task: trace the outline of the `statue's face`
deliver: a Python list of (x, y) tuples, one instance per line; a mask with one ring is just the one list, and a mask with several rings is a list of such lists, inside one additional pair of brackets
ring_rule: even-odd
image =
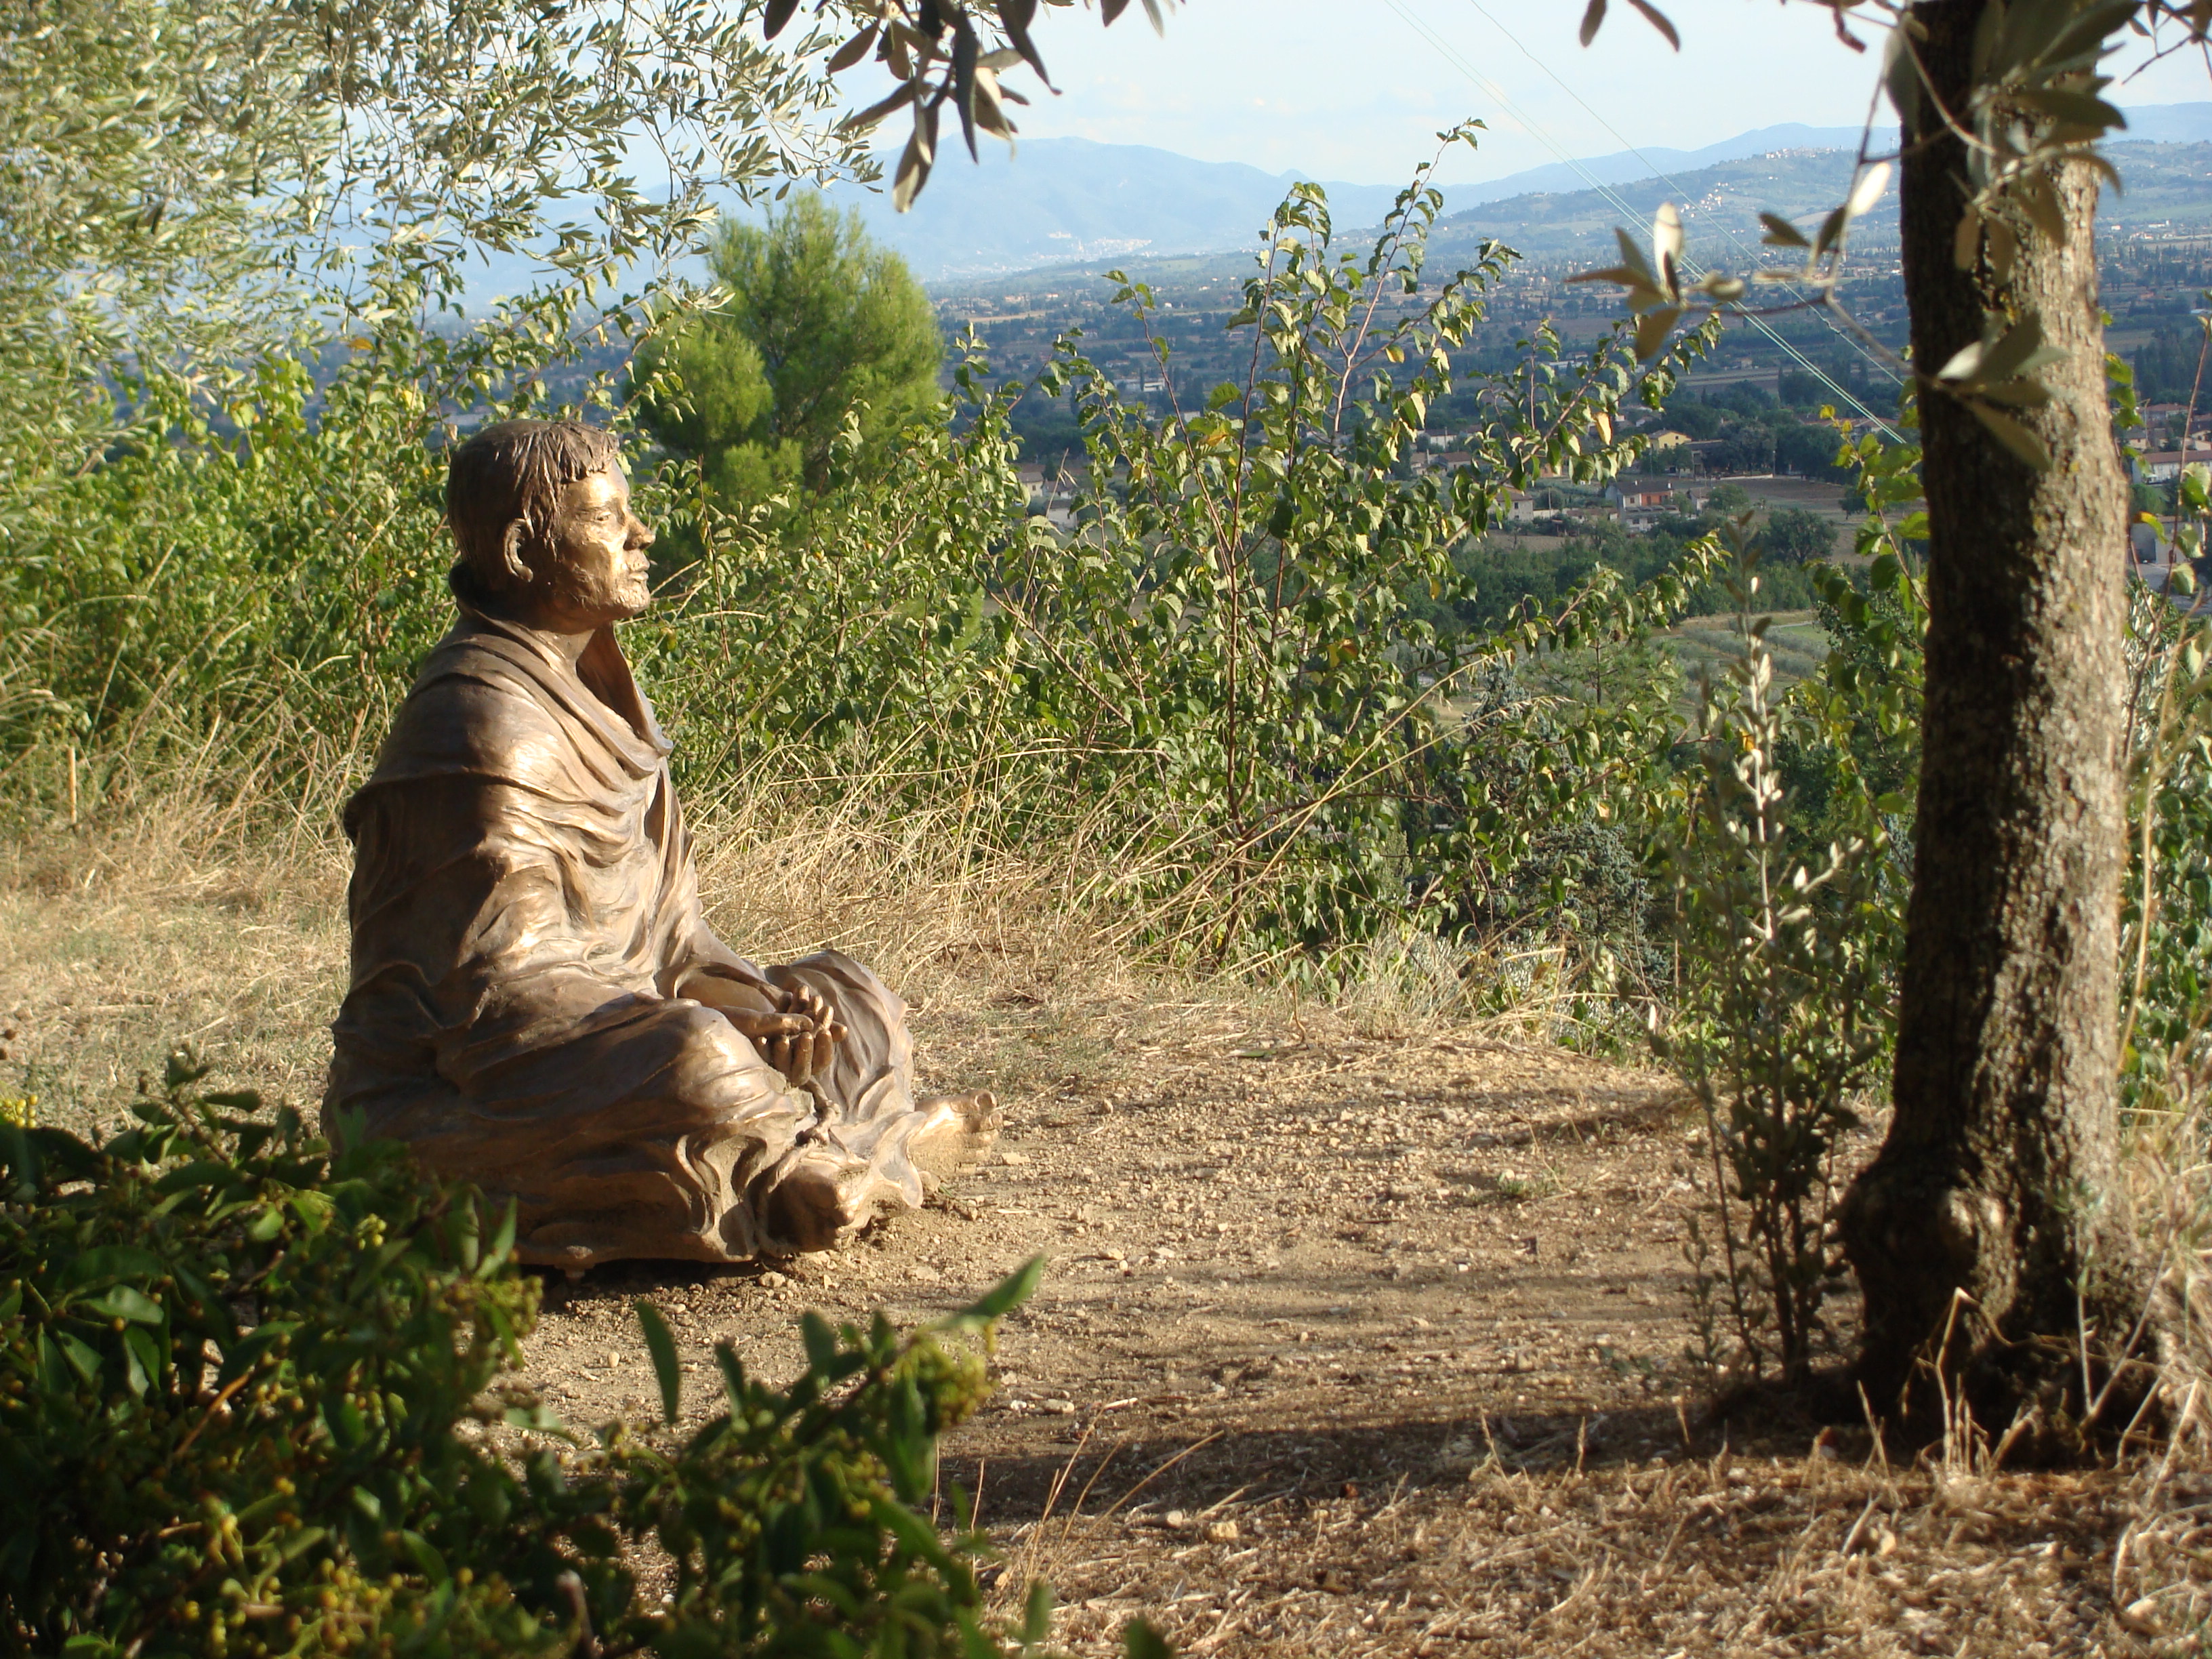
[(564, 484), (547, 538), (550, 568), (545, 570), (545, 623), (564, 632), (583, 632), (641, 614), (651, 603), (646, 550), (653, 541), (653, 534), (631, 511), (628, 482), (618, 470), (608, 469)]

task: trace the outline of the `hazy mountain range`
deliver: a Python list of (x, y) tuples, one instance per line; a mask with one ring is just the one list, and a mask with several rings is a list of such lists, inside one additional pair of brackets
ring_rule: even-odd
[[(914, 211), (896, 215), (885, 194), (848, 185), (832, 190), (833, 199), (857, 209), (873, 236), (901, 253), (925, 282), (942, 289), (1027, 270), (1248, 249), (1290, 185), (1305, 175), (1193, 159), (1159, 149), (1069, 139), (1027, 140), (1013, 155), (997, 142), (984, 144), (980, 165), (948, 146)], [(1478, 184), (1452, 186), (1433, 252), (1449, 258), (1491, 236), (1533, 258), (1581, 258), (1610, 250), (1613, 226), (1644, 222), (1662, 199), (1681, 206), (1692, 253), (1724, 265), (1747, 266), (1760, 210), (1808, 218), (1826, 211), (1844, 193), (1859, 131), (1793, 124), (1759, 129), (1694, 151), (1652, 147), (1542, 167)], [(2163, 222), (2212, 228), (2212, 102), (2136, 106), (2113, 155), (2129, 189), (2101, 204), (2100, 221), (2118, 228)], [(1371, 228), (1386, 214), (1400, 186), (1323, 181), (1340, 228)], [(507, 254), (488, 260), (470, 286), (472, 304), (527, 287), (540, 273), (527, 256)], [(1859, 231), (1861, 247), (1895, 238), (1895, 189)]]
[[(902, 253), (922, 279), (935, 283), (1067, 263), (1219, 251), (1249, 246), (1299, 173), (1271, 173), (1244, 164), (1203, 161), (1146, 146), (1103, 144), (1073, 138), (1026, 140), (1011, 157), (1003, 144), (986, 145), (979, 166), (948, 146), (915, 210), (898, 216), (884, 195), (850, 185), (832, 193), (860, 211), (873, 235)], [(1664, 198), (1685, 204), (1694, 235), (1701, 216), (1712, 233), (1753, 227), (1760, 208), (1794, 215), (1820, 212), (1838, 199), (1859, 130), (1787, 125), (1759, 129), (1694, 151), (1654, 147), (1540, 167), (1447, 191), (1447, 214), (1459, 228), (1504, 237), (1526, 253), (1580, 252), (1620, 219), (1619, 209), (1592, 185), (1610, 186), (1642, 216)], [(2212, 142), (2212, 102), (2131, 108), (2123, 144), (2193, 145)], [(2141, 196), (2154, 173), (2160, 203), (2188, 218), (2212, 216), (2212, 196), (2191, 181), (2208, 175), (2124, 152), (2117, 158)], [(1399, 186), (1323, 181), (1340, 226), (1372, 226), (1387, 212)], [(2126, 222), (2136, 222), (2146, 201), (2112, 204)], [(2205, 212), (2186, 211), (2193, 197), (2203, 197)], [(1881, 222), (1893, 222), (1894, 197)]]

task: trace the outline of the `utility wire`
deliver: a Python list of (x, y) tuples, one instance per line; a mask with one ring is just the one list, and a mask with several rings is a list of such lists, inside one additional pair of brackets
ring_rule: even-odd
[[(1663, 168), (1624, 137), (1603, 115), (1507, 27), (1479, 0), (1468, 0), (1468, 3), (1523, 56), (1589, 114), (1630, 154), (1651, 170), (1651, 175), (1672, 188), (1678, 196), (1686, 198), (1686, 190)], [(1901, 376), (1824, 311), (1828, 326), (1875, 369), (1896, 385), (1902, 385)], [(1747, 266), (1757, 266), (1759, 256), (1724, 223), (1714, 227), (1735, 248)], [(1589, 175), (1581, 161), (1568, 162), (1588, 179)], [(1800, 292), (1793, 283), (1784, 284), (1793, 295)], [(1608, 198), (1625, 208), (1605, 185), (1599, 188), (1608, 190)], [(1521, 118), (1527, 120), (1526, 111), (1519, 111)]]
[[(1387, 0), (1392, 9), (1443, 58), (1505, 110), (1628, 221), (1640, 216), (1616, 191), (1595, 177), (1583, 161), (1568, 152), (1501, 87), (1474, 68), (1448, 41), (1408, 10), (1401, 0)], [(1857, 412), (1893, 442), (1900, 441), (1893, 427), (1760, 318), (1745, 313), (1743, 318), (1839, 401)], [(1653, 169), (1653, 175), (1681, 194), (1680, 185), (1655, 165), (1528, 50), (1477, 0), (1468, 3), (1525, 57), (1569, 94), (1629, 151)], [(1827, 324), (1843, 340), (1881, 372), (1894, 380), (1895, 374), (1830, 318)], [(1692, 276), (1702, 273), (1696, 263), (1685, 258), (1678, 263)], [(1723, 226), (1721, 231), (1743, 252), (1742, 244)]]

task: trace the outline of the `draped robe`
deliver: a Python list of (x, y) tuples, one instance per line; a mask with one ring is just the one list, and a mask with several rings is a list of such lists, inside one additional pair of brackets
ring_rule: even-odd
[(686, 971), (713, 963), (759, 972), (716, 938), (702, 916), (696, 872), (666, 764), (670, 748), (609, 629), (599, 630), (574, 665), (550, 635), (463, 607), (461, 619), (425, 660), (368, 780), (343, 813), (356, 861), (349, 890), (352, 981), (337, 1020), (323, 1121), (334, 1141), (390, 1136), (409, 1143), (426, 1166), (517, 1202), (521, 1260), (575, 1268), (620, 1256), (732, 1261), (790, 1250), (769, 1229), (770, 1192), (804, 1161), (830, 1169), (853, 1223), (921, 1201), (923, 1177), (906, 1153), (917, 1123), (903, 1003), (866, 967), (834, 951), (769, 970), (769, 979), (804, 978), (847, 1029), (827, 1074), (795, 1091), (719, 1011), (677, 994)]

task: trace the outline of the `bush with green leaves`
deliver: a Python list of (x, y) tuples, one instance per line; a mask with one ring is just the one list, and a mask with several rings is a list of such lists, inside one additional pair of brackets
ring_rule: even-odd
[[(1439, 631), (1431, 617), (1469, 595), (1462, 550), (1541, 477), (1596, 487), (1636, 458), (1643, 441), (1615, 423), (1631, 398), (1662, 404), (1711, 337), (1694, 333), (1642, 369), (1622, 334), (1577, 348), (1539, 328), (1505, 370), (1468, 346), (1508, 250), (1438, 282), (1425, 264), (1439, 196), (1423, 173), (1370, 246), (1340, 249), (1322, 192), (1300, 185), (1275, 215), (1234, 327), (1252, 344), (1249, 374), (1163, 416), (1127, 402), (1074, 336), (1062, 342), (1050, 378), (1083, 416), (1091, 463), (1072, 532), (1028, 515), (1007, 416), (1018, 388), (994, 392), (973, 356), (954, 374), (958, 417), (925, 409), (899, 428), (889, 462), (842, 465), (893, 440), (850, 410), (797, 537), (730, 499), (680, 456), (640, 470), (640, 503), (685, 557), (624, 640), (678, 740), (680, 781), (698, 805), (766, 780), (793, 803), (842, 797), (863, 777), (915, 806), (988, 802), (988, 834), (1005, 848), (1070, 849), (1072, 888), (1150, 949), (1209, 963), (1285, 961), (1322, 974), (1395, 933), (1442, 933), (1477, 973), (1485, 952), (1583, 912), (1561, 902), (1578, 868), (1640, 842), (1673, 737), (1668, 697), (1650, 672), (1595, 673), (1595, 699), (1562, 688), (1565, 666), (1677, 612), (1711, 561), (1702, 542), (1640, 587), (1601, 567), (1543, 611), (1524, 604), (1487, 629)], [(301, 358), (270, 354), (211, 410), (164, 380), (147, 384), (141, 431), (14, 526), (24, 556), (0, 564), (0, 736), (16, 812), (129, 799), (131, 778), (181, 764), (198, 787), (318, 822), (357, 780), (412, 669), (447, 618), (435, 433), (470, 413), (552, 413), (544, 366), (641, 313), (590, 315), (550, 295), (500, 327), (440, 330), (398, 289), (377, 325), (312, 380)], [(1492, 411), (1452, 474), (1414, 477), (1402, 465), (1433, 406), (1470, 394)], [(1531, 695), (1483, 706), (1474, 688), (1504, 661)], [(1150, 296), (1123, 283), (1120, 300), (1148, 328)]]
[[(200, 1087), (201, 1068), (178, 1061), (128, 1128), (96, 1146), (55, 1129), (0, 1123), (0, 1652), (24, 1655), (565, 1654), (986, 1656), (1003, 1653), (975, 1577), (986, 1544), (965, 1528), (943, 1536), (928, 1518), (937, 1438), (974, 1410), (987, 1389), (979, 1338), (1035, 1284), (1035, 1263), (956, 1318), (915, 1334), (805, 1322), (805, 1369), (787, 1388), (771, 1387), (720, 1346), (723, 1407), (695, 1430), (676, 1426), (679, 1375), (668, 1330), (647, 1304), (638, 1310), (669, 1421), (572, 1433), (514, 1378), (538, 1292), (511, 1261), (512, 1228), (471, 1191), (428, 1181), (388, 1142), (332, 1155), (289, 1112)], [(656, 1550), (673, 1573), (666, 1600), (646, 1592), (638, 1564)], [(1016, 1644), (1042, 1641), (1050, 1606), (1040, 1591)]]
[[(1620, 337), (1572, 349), (1548, 330), (1532, 337), (1468, 465), (1447, 476), (1399, 476), (1427, 408), (1467, 379), (1454, 364), (1510, 254), (1499, 247), (1440, 283), (1423, 271), (1437, 197), (1423, 178), (1407, 191), (1372, 246), (1340, 250), (1322, 191), (1300, 185), (1279, 208), (1232, 327), (1251, 341), (1249, 375), (1164, 416), (1127, 400), (1075, 335), (1060, 342), (1048, 386), (1071, 397), (1086, 429), (1090, 465), (1066, 530), (1027, 514), (1008, 415), (1022, 388), (994, 389), (973, 345), (953, 376), (958, 420), (909, 425), (892, 478), (847, 478), (811, 505), (805, 537), (785, 538), (696, 487), (676, 505), (700, 556), (671, 586), (679, 600), (625, 635), (680, 729), (689, 787), (771, 774), (797, 756), (807, 774), (891, 779), (919, 803), (982, 799), (1006, 844), (1093, 849), (1091, 896), (1157, 950), (1212, 961), (1321, 963), (1407, 927), (1478, 940), (1500, 930), (1540, 832), (1574, 819), (1628, 824), (1668, 743), (1649, 673), (1599, 674), (1613, 695), (1589, 706), (1544, 684), (1550, 659), (1638, 633), (1679, 610), (1713, 556), (1704, 542), (1639, 589), (1600, 568), (1546, 613), (1522, 606), (1495, 631), (1439, 633), (1430, 608), (1469, 586), (1455, 556), (1541, 473), (1602, 481), (1635, 456), (1641, 439), (1614, 435), (1613, 416), (1632, 396), (1662, 401), (1705, 337), (1638, 374)], [(1477, 683), (1516, 659), (1538, 695), (1478, 708)], [(1150, 335), (1152, 297), (1125, 281), (1117, 299)]]
[[(2130, 878), (2124, 891), (2122, 962), (2124, 1098), (2136, 1110), (2174, 1110), (2212, 1081), (2212, 629), (2147, 587), (2135, 593), (2130, 641)], [(2193, 590), (2186, 568), (2176, 572), (2178, 587)]]
[[(1865, 435), (1841, 449), (1869, 514), (1856, 538), (1863, 570), (1812, 565), (1831, 647), (1818, 673), (1774, 696), (1758, 623), (1747, 620), (1745, 654), (1707, 694), (1699, 766), (1656, 853), (1675, 871), (1680, 983), (1656, 1036), (1705, 1109), (1717, 1232), (1689, 1240), (1705, 1316), (1699, 1358), (1710, 1365), (1802, 1376), (1822, 1330), (1820, 1306), (1843, 1272), (1832, 1224), (1838, 1142), (1883, 1083), (1896, 1025), (1895, 982), (1911, 878), (1911, 811), (1918, 769), (1926, 597), (1913, 555), (1928, 533), (1920, 499), (1918, 447)], [(2154, 1115), (2179, 1120), (2201, 1096), (2212, 1052), (2204, 987), (2212, 982), (2212, 695), (2206, 623), (2163, 595), (2138, 584), (2129, 619), (2130, 866), (2123, 916), (2124, 1096), (2141, 1127)], [(2178, 573), (2177, 597), (2188, 598), (2187, 568)], [(2201, 483), (2196, 513), (2212, 520)]]
[(1735, 526), (1728, 578), (1741, 612), (1741, 653), (1702, 690), (1693, 757), (1653, 853), (1673, 877), (1677, 981), (1651, 1029), (1656, 1048), (1687, 1084), (1703, 1111), (1714, 1235), (1693, 1224), (1686, 1239), (1698, 1338), (1692, 1361), (1742, 1381), (1770, 1371), (1802, 1382), (1830, 1334), (1821, 1310), (1845, 1273), (1835, 1224), (1840, 1145), (1885, 1083), (1896, 1031), (1895, 988), (1910, 883), (1908, 821), (1917, 767), (1925, 597), (1908, 551), (1926, 522), (1917, 509), (1917, 448), (1868, 436), (1840, 446), (1836, 464), (1853, 467), (1869, 511), (1855, 539), (1862, 570), (1811, 563), (1831, 647), (1816, 673), (1779, 691), (1756, 605), (1763, 580), (1759, 546)]
[(1802, 860), (1792, 850), (1779, 751), (1790, 711), (1777, 691), (1763, 617), (1747, 620), (1742, 653), (1702, 695), (1698, 769), (1689, 774), (1683, 836), (1670, 857), (1676, 873), (1680, 972), (1668, 1012), (1652, 1024), (1658, 1051), (1687, 1083), (1703, 1110), (1719, 1229), (1717, 1284), (1699, 1297), (1717, 1296), (1749, 1375), (1773, 1368), (1792, 1384), (1808, 1376), (1826, 1330), (1820, 1309), (1844, 1272), (1833, 1228), (1839, 1147), (1868, 1092), (1881, 1080), (1893, 1038), (1893, 946), (1899, 919), (1884, 889), (1886, 837), (1879, 826)]

